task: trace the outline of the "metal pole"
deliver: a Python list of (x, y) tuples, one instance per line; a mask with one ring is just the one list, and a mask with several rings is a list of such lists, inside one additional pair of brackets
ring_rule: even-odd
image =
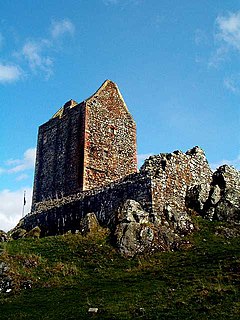
[(24, 213), (25, 210), (26, 198), (26, 191), (24, 191), (23, 203), (22, 216), (23, 218), (24, 216), (25, 211)]

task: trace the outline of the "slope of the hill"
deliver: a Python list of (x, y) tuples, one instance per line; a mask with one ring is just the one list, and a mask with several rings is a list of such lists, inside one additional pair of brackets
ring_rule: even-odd
[[(239, 230), (220, 223), (208, 222), (199, 218), (196, 222), (200, 229), (183, 242), (180, 251), (149, 254), (128, 259), (120, 256), (108, 242), (109, 236), (103, 233), (90, 237), (69, 234), (62, 236), (48, 237), (40, 239), (21, 239), (1, 244), (0, 265), (0, 284), (7, 276), (13, 288), (6, 293), (0, 293), (0, 320), (23, 319), (87, 319), (91, 318), (102, 319), (239, 319), (240, 309), (240, 243)], [(99, 308), (95, 315), (89, 312), (89, 308)]]

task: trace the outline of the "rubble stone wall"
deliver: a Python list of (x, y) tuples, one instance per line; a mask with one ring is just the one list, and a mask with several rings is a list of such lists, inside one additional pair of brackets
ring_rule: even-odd
[(70, 230), (75, 233), (80, 227), (80, 221), (87, 213), (94, 212), (100, 223), (105, 226), (110, 226), (114, 225), (116, 216), (119, 209), (128, 198), (133, 199), (139, 202), (146, 211), (151, 212), (151, 178), (136, 173), (131, 175), (120, 181), (114, 182), (103, 188), (91, 190), (58, 199), (41, 202), (35, 205), (35, 211), (32, 212), (22, 220), (22, 227), (28, 231), (38, 225), (42, 231), (41, 236), (62, 234)]
[(205, 195), (205, 199), (207, 199), (211, 181), (212, 173), (205, 156), (203, 150), (198, 147), (196, 147), (184, 153), (177, 151), (172, 153), (162, 154), (150, 157), (144, 164), (140, 170), (142, 174), (146, 174), (151, 176), (152, 184), (152, 203), (153, 211), (160, 213), (162, 213), (166, 210), (171, 210), (177, 212), (183, 212), (185, 209), (185, 203), (187, 191), (190, 188), (196, 185), (201, 185)]
[(39, 128), (36, 163), (32, 210), (34, 211), (37, 203), (51, 199), (55, 199), (60, 198), (86, 190), (103, 186), (137, 171), (136, 140), (136, 125), (120, 93), (116, 84), (107, 79), (95, 94), (85, 101), (79, 104), (72, 100), (68, 101), (51, 119)]
[(35, 173), (33, 200), (33, 206), (38, 202), (68, 195), (68, 194), (78, 192), (82, 186), (81, 169), (83, 166), (83, 145), (82, 132), (84, 124), (84, 103), (70, 109), (67, 104), (65, 105), (61, 115), (53, 118), (39, 128)]
[(84, 176), (84, 186), (83, 190), (88, 190), (96, 187), (100, 187), (115, 180), (119, 179), (137, 171), (136, 142), (136, 126), (134, 121), (126, 106), (116, 85), (112, 81), (107, 81), (93, 96), (86, 101), (86, 113), (85, 154), (84, 165), (85, 169)]

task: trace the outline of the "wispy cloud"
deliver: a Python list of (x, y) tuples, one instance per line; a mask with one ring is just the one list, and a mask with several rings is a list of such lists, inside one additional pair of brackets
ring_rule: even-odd
[(202, 30), (201, 29), (197, 29), (195, 32), (195, 36), (194, 40), (196, 45), (199, 45), (206, 44), (208, 41), (206, 33)]
[(26, 172), (26, 171), (31, 170), (33, 170), (35, 165), (36, 152), (36, 148), (28, 148), (24, 153), (22, 158), (20, 159), (10, 159), (5, 162), (5, 166), (0, 167), (0, 175), (7, 174), (19, 174), (16, 178), (17, 182), (26, 179), (28, 176)]
[(7, 165), (15, 165), (11, 168), (7, 169), (7, 172), (10, 173), (15, 173), (22, 172), (29, 169), (33, 169), (35, 164), (36, 152), (36, 148), (31, 148), (29, 149), (28, 149), (24, 152), (23, 159), (11, 159), (7, 161)]
[(27, 62), (30, 68), (33, 72), (37, 72), (39, 70), (43, 71), (46, 75), (47, 79), (52, 73), (52, 70), (53, 60), (48, 56), (44, 53), (45, 49), (49, 46), (49, 41), (45, 40), (40, 40), (39, 42), (33, 41), (29, 41), (25, 43), (21, 51), (21, 53), (24, 58)]
[(234, 13), (230, 13), (226, 16), (218, 16), (216, 20), (217, 30), (216, 37), (221, 41), (235, 49), (240, 50), (240, 11)]
[(51, 31), (51, 36), (54, 38), (58, 38), (64, 35), (64, 34), (68, 34), (73, 35), (75, 31), (75, 28), (72, 22), (68, 19), (64, 19), (60, 21), (53, 21), (52, 23), (50, 33)]
[(26, 213), (30, 212), (32, 195), (32, 189), (28, 187), (13, 191), (11, 191), (7, 189), (1, 190), (0, 193), (0, 229), (6, 231), (8, 231), (14, 227), (22, 217), (23, 205), (23, 201), (24, 191), (26, 191), (26, 198), (25, 213)]
[(218, 16), (215, 21), (215, 33), (214, 35), (216, 48), (210, 57), (208, 66), (217, 68), (223, 62), (228, 59), (231, 52), (236, 51), (240, 51), (240, 11), (236, 11), (238, 12), (229, 13), (225, 15)]
[(232, 93), (236, 94), (240, 94), (240, 76), (239, 74), (237, 75), (233, 75), (225, 78), (223, 82), (224, 82), (224, 84), (225, 88), (232, 92)]
[[(11, 60), (14, 59), (17, 61), (17, 64), (10, 63), (0, 64), (0, 83), (7, 82), (11, 82), (19, 80), (23, 75), (31, 74), (44, 76), (47, 80), (53, 74), (54, 68), (54, 62), (56, 54), (63, 48), (60, 45), (60, 40), (65, 41), (64, 35), (73, 35), (75, 31), (75, 28), (72, 22), (68, 19), (63, 19), (61, 20), (53, 21), (50, 28), (49, 32), (44, 37), (37, 39), (32, 38), (24, 40), (20, 48), (16, 49), (11, 56)], [(0, 32), (0, 49), (3, 37)]]
[(219, 167), (225, 164), (228, 165), (230, 165), (234, 167), (238, 170), (240, 170), (240, 154), (239, 154), (236, 159), (230, 160), (228, 160), (224, 159), (216, 163), (210, 163), (210, 166), (213, 171), (214, 171)]
[(20, 79), (22, 75), (22, 71), (21, 71), (20, 67), (13, 65), (0, 64), (0, 81), (1, 83), (12, 82), (16, 81)]

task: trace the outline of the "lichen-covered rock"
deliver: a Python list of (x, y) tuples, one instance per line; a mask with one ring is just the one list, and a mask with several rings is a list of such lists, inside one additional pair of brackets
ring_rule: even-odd
[(198, 213), (201, 213), (204, 207), (204, 205), (209, 196), (210, 184), (208, 185), (209, 184), (202, 185), (204, 184), (198, 184), (200, 185), (196, 185), (189, 187), (187, 189), (185, 201), (186, 207), (192, 209)]
[(84, 235), (91, 234), (95, 234), (101, 231), (103, 228), (100, 226), (95, 214), (93, 213), (87, 213), (85, 217), (80, 221), (80, 232)]
[(2, 230), (0, 230), (0, 242), (7, 242), (9, 239), (8, 235), (7, 234), (7, 233)]
[(116, 244), (122, 254), (126, 256), (133, 256), (141, 252), (158, 251), (168, 251), (178, 249), (182, 236), (191, 232), (194, 230), (194, 226), (190, 217), (187, 213), (178, 213), (171, 210), (170, 206), (168, 206), (164, 216), (162, 216), (158, 213), (149, 213), (143, 210), (140, 204), (133, 200), (128, 199), (119, 211), (115, 232)]
[(138, 253), (145, 251), (146, 249), (150, 247), (154, 237), (154, 232), (149, 221), (149, 213), (144, 211), (139, 203), (133, 200), (128, 199), (120, 209), (119, 208), (118, 223), (115, 232), (116, 242), (117, 246), (122, 254), (126, 256), (133, 256)]
[(37, 226), (35, 227), (28, 232), (26, 233), (24, 237), (29, 238), (39, 238), (41, 234), (41, 229)]
[(149, 221), (149, 213), (145, 212), (142, 208), (140, 204), (136, 201), (135, 200), (127, 199), (120, 211), (118, 218), (118, 221), (124, 223), (134, 222), (141, 223), (148, 223)]
[(231, 166), (223, 165), (216, 170), (213, 175), (209, 196), (205, 204), (203, 212), (204, 217), (210, 220), (214, 220), (232, 222), (240, 222), (240, 172)]
[(181, 212), (175, 211), (175, 207), (171, 208), (170, 204), (169, 206), (168, 204), (165, 208), (164, 212), (167, 224), (172, 228), (175, 232), (176, 233), (180, 235), (185, 235), (191, 233), (194, 229), (194, 225), (192, 220), (190, 216), (185, 212)]
[(11, 231), (10, 236), (11, 234), (12, 239), (16, 240), (22, 238), (26, 235), (27, 231), (25, 229), (21, 228), (15, 228), (15, 229)]

